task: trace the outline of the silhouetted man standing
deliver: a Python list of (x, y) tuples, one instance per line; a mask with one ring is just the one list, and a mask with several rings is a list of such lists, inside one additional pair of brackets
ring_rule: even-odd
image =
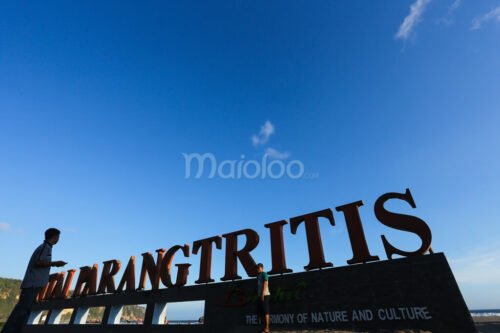
[(258, 315), (260, 316), (263, 327), (265, 333), (269, 332), (270, 316), (270, 299), (269, 282), (268, 274), (264, 271), (262, 262), (257, 265), (258, 274), (257, 278), (258, 310)]
[(62, 267), (67, 263), (63, 261), (52, 261), (52, 246), (56, 244), (59, 240), (60, 234), (60, 230), (51, 228), (45, 231), (45, 240), (33, 253), (30, 260), (23, 280), (21, 286), (21, 293), (17, 304), (10, 315), (1, 333), (17, 333), (21, 332), (22, 327), (27, 321), (32, 306), (35, 301), (37, 293), (48, 283), (51, 267)]

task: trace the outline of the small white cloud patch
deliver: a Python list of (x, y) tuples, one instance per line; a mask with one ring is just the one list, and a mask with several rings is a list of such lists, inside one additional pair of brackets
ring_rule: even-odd
[(492, 20), (497, 21), (495, 22), (500, 22), (500, 5), (492, 10), (480, 17), (476, 17), (472, 22), (471, 30), (477, 30), (481, 28), (483, 24)]
[(453, 15), (456, 10), (462, 5), (462, 0), (454, 0), (454, 1), (449, 8), (446, 14), (440, 21), (441, 22), (449, 25), (453, 23)]
[(257, 134), (252, 135), (251, 139), (254, 146), (264, 145), (268, 142), (271, 135), (274, 134), (275, 128), (273, 124), (268, 120), (261, 126), (260, 132)]
[(489, 249), (484, 249), (480, 252), (476, 252), (472, 253), (467, 256), (457, 259), (450, 260), (450, 264), (453, 268), (456, 278), (459, 283), (476, 284), (498, 283), (500, 280), (500, 252), (497, 246)]
[(405, 18), (399, 28), (395, 36), (396, 39), (400, 39), (405, 40), (410, 37), (415, 28), (420, 21), (421, 17), (427, 6), (430, 2), (430, 0), (418, 0), (410, 6), (410, 13)]
[(5, 231), (10, 231), (11, 229), (11, 228), (10, 224), (4, 222), (0, 222), (0, 231), (7, 232)]
[(265, 154), (271, 158), (281, 160), (287, 159), (290, 155), (290, 153), (286, 151), (283, 151), (283, 152), (273, 148), (267, 148)]

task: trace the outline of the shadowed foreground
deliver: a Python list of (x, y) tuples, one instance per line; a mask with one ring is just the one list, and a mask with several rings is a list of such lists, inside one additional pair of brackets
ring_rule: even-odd
[[(478, 329), (478, 333), (500, 333), (500, 317), (491, 317), (489, 318), (478, 318), (480, 319), (475, 318), (475, 322)], [(306, 330), (301, 331), (282, 331), (279, 333), (351, 333), (354, 331), (342, 331), (322, 330), (316, 331)], [(408, 330), (390, 331), (384, 330), (377, 333), (423, 333), (427, 331), (416, 331)], [(0, 331), (2, 327), (3, 327), (4, 323), (0, 323)]]
[[(431, 333), (431, 331), (411, 330), (391, 330), (369, 331), (349, 331), (341, 330), (343, 331), (333, 330), (303, 330), (299, 331), (275, 331), (281, 333), (355, 333), (417, 333)], [(500, 317), (489, 317), (485, 318), (475, 319), (476, 326), (478, 330), (478, 333), (500, 333)]]
[[(478, 333), (500, 333), (500, 317), (474, 317), (474, 321), (478, 330)], [(349, 331), (327, 330), (318, 330), (314, 331), (308, 330), (303, 330), (301, 331), (282, 331), (279, 333), (352, 333), (356, 331)], [(403, 330), (399, 330), (395, 331), (391, 330), (381, 330), (376, 333), (426, 333), (430, 331)], [(375, 333), (372, 331), (368, 332), (364, 331), (357, 332), (358, 333)]]
[[(475, 317), (474, 321), (478, 330), (478, 333), (500, 333), (500, 317)], [(304, 330), (300, 331), (282, 331), (279, 333), (354, 333), (352, 332), (361, 333), (426, 333), (431, 331), (407, 330), (399, 330), (395, 331), (391, 330), (381, 330), (376, 332), (370, 331), (371, 332), (363, 331), (349, 331), (327, 330), (318, 330), (314, 331), (310, 330)]]

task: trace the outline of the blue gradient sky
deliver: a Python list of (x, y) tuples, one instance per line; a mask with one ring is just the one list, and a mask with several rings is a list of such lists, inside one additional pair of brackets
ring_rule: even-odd
[[(416, 236), (391, 230), (378, 223), (373, 213), (373, 202), (383, 193), (411, 189), (418, 209), (397, 203), (391, 206), (426, 220), (433, 230), (433, 249), (446, 252), (470, 308), (500, 308), (500, 174), (500, 93), (500, 11), (497, 1), (235, 1), (130, 2), (1, 1), (0, 9), (0, 276), (22, 278), (31, 251), (41, 242), (46, 227), (57, 226), (64, 232), (60, 243), (54, 250), (54, 258), (67, 260), (72, 268), (116, 258), (126, 262), (130, 256), (244, 228), (253, 228), (261, 234), (261, 244), (255, 252), (256, 259), (270, 266), (269, 241), (263, 224), (359, 200), (366, 202), (361, 213), (371, 252), (385, 258), (380, 235), (385, 234), (398, 246), (411, 251), (420, 245)], [(185, 179), (183, 153), (212, 153), (219, 159), (261, 159), (267, 147), (286, 153), (304, 163), (306, 171), (318, 175), (313, 179), (259, 179), (255, 180)], [(322, 226), (326, 258), (339, 267), (352, 257), (342, 214), (335, 213), (336, 228)], [(297, 272), (309, 261), (303, 228), (295, 237), (286, 229), (286, 247), (289, 265)], [(268, 120), (276, 129), (266, 144), (255, 147), (250, 138)], [(223, 276), (223, 251), (214, 252), (214, 278)], [(190, 282), (196, 279), (199, 257), (193, 255), (188, 261), (193, 264)]]

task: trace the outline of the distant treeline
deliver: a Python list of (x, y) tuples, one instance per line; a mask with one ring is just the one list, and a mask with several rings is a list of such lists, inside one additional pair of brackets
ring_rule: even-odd
[(16, 303), (20, 292), (19, 288), (21, 283), (21, 280), (12, 279), (0, 278), (0, 323), (5, 322)]

